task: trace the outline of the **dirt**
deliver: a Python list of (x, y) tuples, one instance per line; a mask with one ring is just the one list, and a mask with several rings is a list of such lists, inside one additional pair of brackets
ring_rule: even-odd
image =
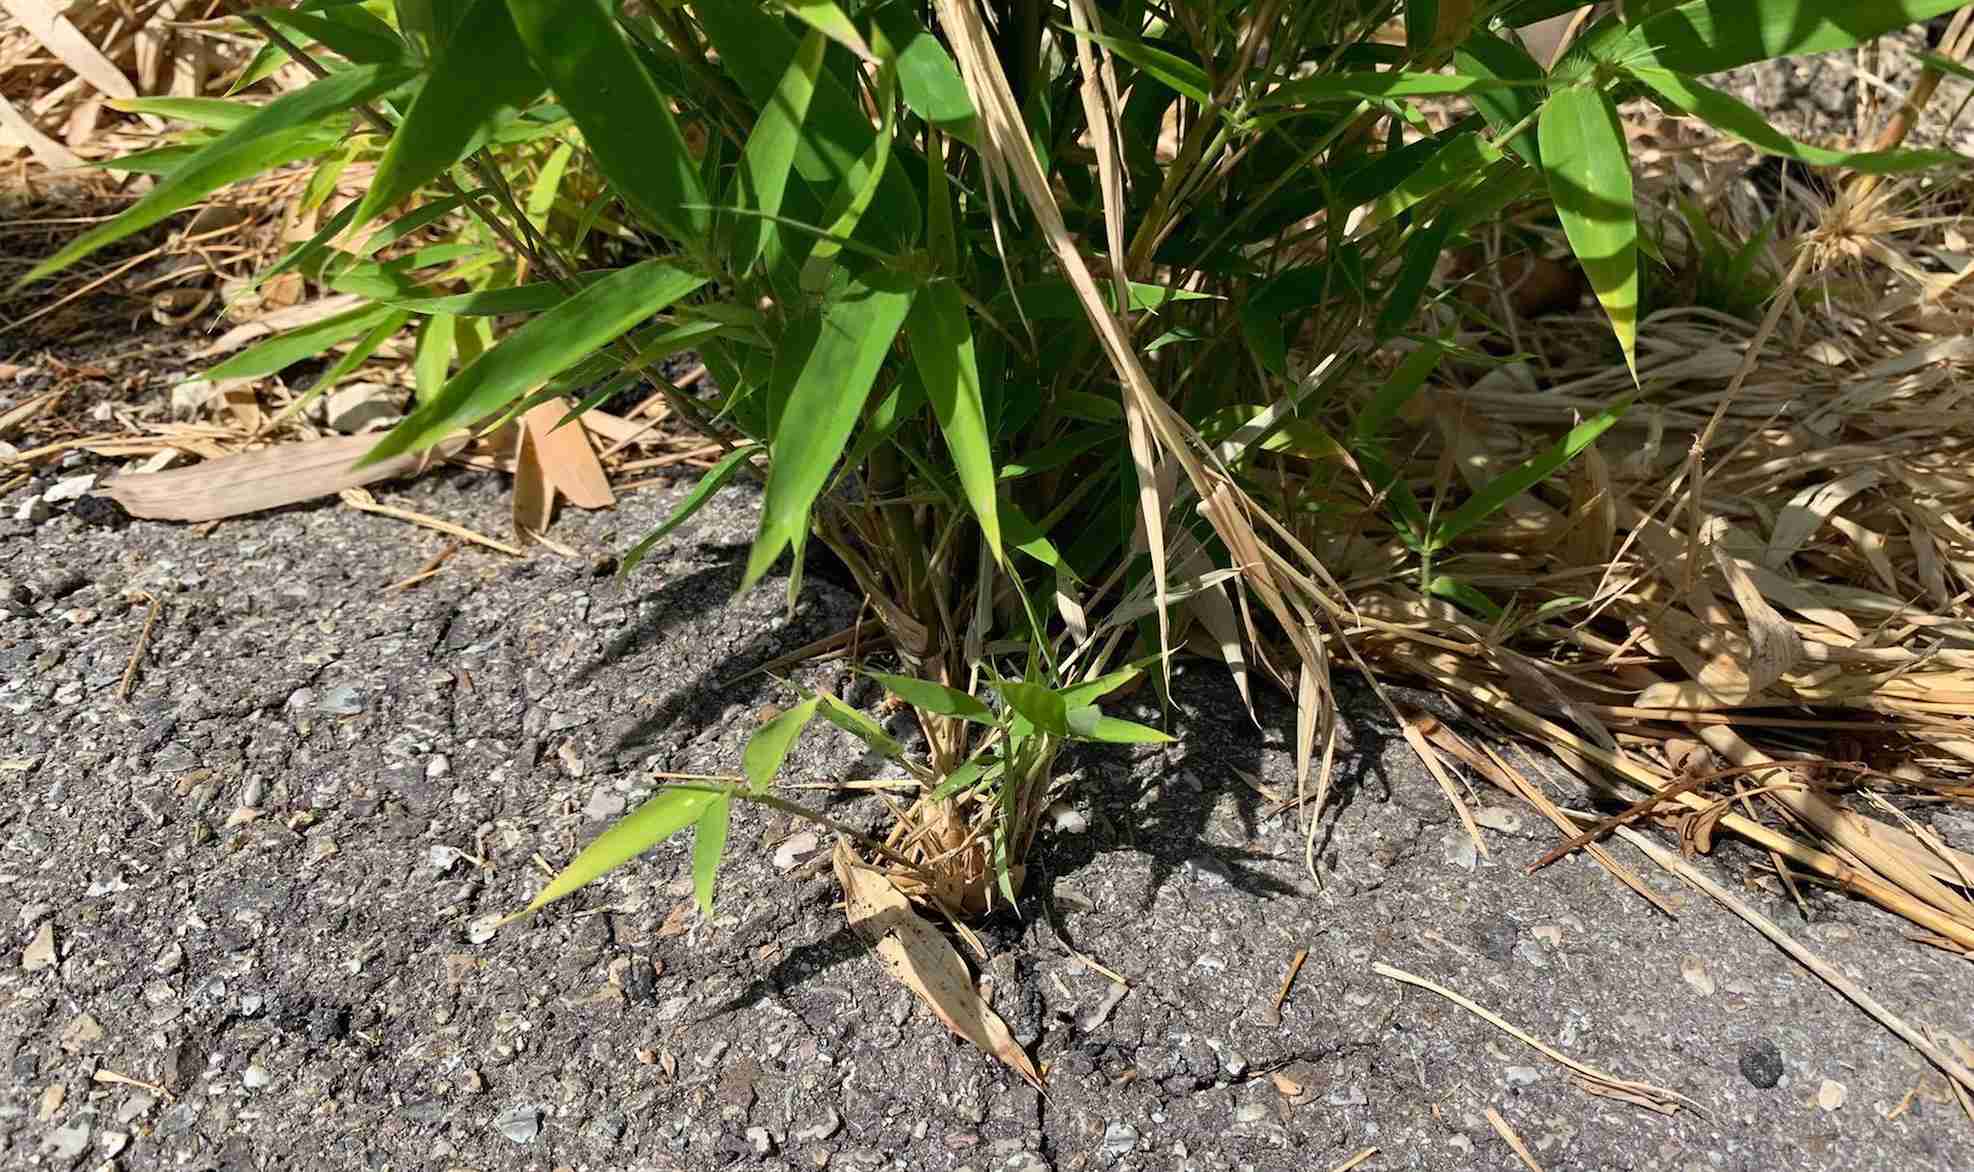
[[(1318, 835), (1318, 882), (1304, 873), (1302, 831), (1239, 777), (1292, 790), (1291, 709), (1267, 696), (1251, 721), (1215, 668), (1188, 662), (1175, 672), (1175, 748), (1071, 754), (1076, 820), (1041, 841), (1021, 912), (984, 926), (997, 1005), (1050, 1075), (1044, 1096), (946, 1034), (846, 931), (834, 882), (801, 823), (751, 810), (738, 817), (712, 920), (692, 907), (688, 843), (674, 841), (532, 922), (492, 929), (610, 819), (654, 791), (657, 772), (727, 772), (783, 685), (750, 669), (852, 622), (857, 599), (818, 574), (790, 613), (781, 579), (734, 596), (756, 506), (746, 490), (723, 494), (621, 584), (606, 562), (667, 514), (686, 486), (630, 493), (615, 512), (563, 515), (553, 534), (577, 553), (516, 560), (468, 548), (416, 587), (391, 592), (446, 540), (398, 522), (325, 504), (200, 529), (121, 520), (86, 497), (25, 521), (15, 513), (57, 479), (110, 467), (82, 456), (0, 499), (0, 1083), (0, 1167), (228, 1169), (1324, 1169), (1375, 1146), (1366, 1169), (1520, 1168), (1484, 1116), (1495, 1109), (1544, 1169), (1953, 1169), (1974, 1166), (1974, 1132), (1923, 1060), (1747, 928), (1620, 845), (1614, 850), (1680, 911), (1669, 920), (1582, 858), (1522, 874), (1557, 837), (1528, 810), (1482, 803), (1488, 856), (1475, 859), (1444, 796), (1363, 690), (1353, 688), (1337, 810)], [(1916, 1021), (1974, 1037), (1966, 963), (1906, 940), (1899, 921), (1814, 890), (1807, 920), (1776, 890), (1743, 892), (1797, 937)], [(1585, 1093), (1544, 1058), (1445, 1000), (1372, 973), (1376, 961), (1443, 983), (1586, 1063), (1680, 1092), (1705, 1108), (1669, 1117)], [(383, 492), (385, 499), (498, 534), (506, 488), (485, 474), (450, 470)], [(847, 736), (809, 734), (791, 759), (798, 784), (884, 773)], [(855, 825), (881, 825), (878, 804), (808, 788), (797, 794)], [(77, 401), (158, 393), (139, 369), (116, 368)], [(796, 672), (874, 707), (877, 693), (832, 662)], [(1735, 888), (1757, 860), (1729, 846), (1702, 865)], [(126, 701), (117, 694), (150, 607), (162, 600)], [(1560, 801), (1588, 803), (1571, 782), (1539, 770)], [(1275, 1012), (1293, 956), (1308, 958)]]

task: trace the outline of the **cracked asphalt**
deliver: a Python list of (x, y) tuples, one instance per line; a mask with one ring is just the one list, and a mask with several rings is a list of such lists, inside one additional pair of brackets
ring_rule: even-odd
[[(1087, 828), (1044, 836), (1022, 914), (985, 925), (996, 1003), (1050, 1074), (1046, 1097), (948, 1036), (847, 933), (818, 841), (781, 815), (741, 814), (710, 922), (691, 905), (688, 844), (674, 841), (533, 922), (495, 930), (587, 837), (654, 789), (657, 771), (729, 771), (782, 685), (750, 669), (852, 622), (857, 600), (818, 574), (790, 614), (781, 580), (734, 598), (755, 501), (728, 491), (622, 584), (597, 566), (666, 515), (684, 484), (558, 521), (555, 535), (582, 555), (512, 560), (468, 548), (429, 581), (393, 593), (446, 539), (385, 519), (326, 505), (196, 529), (138, 522), (116, 529), (88, 508), (0, 527), (0, 925), (0, 1167), (246, 1169), (1323, 1169), (1374, 1146), (1367, 1169), (1521, 1168), (1485, 1116), (1494, 1109), (1545, 1169), (1964, 1169), (1974, 1165), (1974, 1130), (1918, 1057), (1750, 931), (1619, 845), (1613, 848), (1681, 912), (1668, 920), (1581, 858), (1523, 876), (1554, 836), (1528, 810), (1483, 808), (1489, 857), (1476, 860), (1438, 787), (1356, 691), (1336, 810), (1317, 840), (1319, 883), (1304, 873), (1302, 831), (1240, 777), (1292, 790), (1291, 710), (1270, 696), (1251, 722), (1210, 665), (1183, 664), (1175, 676), (1176, 747), (1066, 758)], [(1916, 1020), (1974, 1037), (1966, 963), (1911, 943), (1887, 916), (1814, 892), (1807, 924), (1778, 893), (1752, 888), (1762, 909)], [(1687, 1094), (1707, 1110), (1668, 1117), (1583, 1092), (1559, 1068), (1453, 1004), (1372, 973), (1376, 961), (1444, 983), (1584, 1062)], [(475, 472), (446, 472), (385, 496), (496, 533), (505, 488)], [(797, 784), (873, 775), (881, 767), (833, 730), (806, 736), (790, 762)], [(880, 697), (836, 662), (798, 673), (874, 708)], [(854, 824), (879, 825), (882, 808), (815, 789), (800, 793)], [(128, 701), (116, 694), (148, 610), (145, 595), (163, 600)], [(1704, 865), (1738, 885), (1751, 860), (1730, 846)], [(1308, 955), (1277, 1015), (1273, 1003), (1297, 951)]]

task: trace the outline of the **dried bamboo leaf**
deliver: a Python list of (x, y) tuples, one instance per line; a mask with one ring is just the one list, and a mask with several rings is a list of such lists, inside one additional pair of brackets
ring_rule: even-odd
[[(430, 462), (425, 454), (410, 455), (355, 469), (355, 461), (376, 444), (373, 436), (338, 436), (275, 446), (206, 461), (186, 468), (155, 473), (118, 475), (105, 484), (105, 491), (133, 516), (147, 519), (197, 522), (250, 514), (331, 495), (342, 490), (416, 472)], [(456, 449), (464, 440), (454, 440), (436, 450), (441, 457)]]
[(114, 98), (134, 98), (138, 92), (129, 79), (49, 0), (0, 0), (0, 5), (13, 15), (23, 28), (50, 53), (104, 95)]
[(84, 167), (84, 161), (61, 143), (42, 133), (4, 97), (0, 95), (0, 129), (26, 147), (43, 166), (56, 171), (64, 171)]
[(544, 534), (552, 521), (556, 489), (542, 460), (533, 428), (523, 426), (516, 428), (514, 477), (510, 495), (510, 518), (516, 541), (524, 544)]
[(1795, 628), (1770, 605), (1740, 562), (1729, 553), (1717, 538), (1719, 527), (1717, 522), (1709, 525), (1710, 535), (1705, 539), (1717, 568), (1726, 580), (1747, 624), (1750, 649), (1746, 670), (1748, 690), (1752, 693), (1762, 692), (1796, 666), (1803, 657), (1802, 641)]
[(1875, 468), (1867, 468), (1850, 475), (1801, 490), (1793, 497), (1777, 519), (1761, 561), (1764, 567), (1780, 572), (1792, 557), (1803, 548), (1822, 525), (1832, 520), (1836, 510), (1853, 497), (1881, 482), (1883, 474)]
[(984, 1000), (957, 952), (942, 934), (923, 920), (886, 876), (863, 865), (840, 839), (833, 855), (834, 868), (845, 895), (848, 924), (872, 947), (891, 975), (909, 988), (949, 1029), (1009, 1066), (1033, 1087), (1043, 1086), (1040, 1074), (1027, 1054), (1015, 1043), (1005, 1023)]
[(616, 502), (607, 476), (582, 426), (557, 426), (567, 414), (568, 405), (561, 400), (536, 405), (523, 416), (522, 425), (532, 437), (535, 454), (555, 488), (577, 508), (598, 509), (613, 506)]

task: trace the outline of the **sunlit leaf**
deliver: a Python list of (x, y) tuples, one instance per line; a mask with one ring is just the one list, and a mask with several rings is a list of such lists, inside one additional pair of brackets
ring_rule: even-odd
[(1643, 19), (1599, 49), (1600, 59), (1626, 67), (1652, 66), (1689, 74), (1709, 74), (1779, 57), (1820, 53), (1851, 48), (1868, 40), (1961, 8), (1967, 0), (1689, 0)]
[(1132, 721), (1105, 716), (1094, 705), (1068, 709), (1067, 720), (1071, 733), (1077, 738), (1110, 744), (1158, 744), (1173, 743), (1175, 738), (1160, 730)]
[(691, 247), (705, 244), (711, 215), (696, 165), (687, 148), (669, 103), (628, 43), (615, 20), (615, 5), (607, 0), (506, 0), (531, 61), (579, 127), (598, 167), (623, 199), (643, 217)]
[(996, 500), (995, 473), (972, 334), (963, 298), (951, 282), (934, 282), (921, 290), (905, 323), (912, 358), (939, 423), (964, 494), (996, 559), (1003, 557)]
[(533, 912), (568, 895), (642, 853), (682, 829), (697, 822), (707, 806), (722, 795), (709, 790), (674, 788), (662, 791), (603, 832), (579, 853), (531, 902), (525, 911)]
[(904, 761), (906, 756), (903, 746), (866, 715), (827, 692), (818, 692), (815, 698), (820, 701), (820, 710), (825, 719), (851, 734), (882, 755), (895, 760)]
[(1453, 512), (1436, 520), (1427, 544), (1435, 549), (1441, 549), (1484, 521), (1513, 499), (1545, 480), (1566, 465), (1618, 421), (1629, 407), (1631, 397), (1627, 396), (1610, 408), (1578, 425), (1563, 437), (1516, 468), (1491, 480)]
[(364, 465), (432, 445), (459, 428), (471, 426), (585, 358), (643, 320), (702, 285), (706, 278), (652, 259), (617, 271), (595, 282), (552, 309), (529, 320), (459, 372), (434, 399), (418, 407), (363, 458)]
[(721, 794), (707, 804), (696, 820), (694, 849), (692, 865), (695, 895), (702, 916), (711, 919), (714, 907), (713, 898), (717, 873), (728, 839), (732, 800), (728, 795)]
[(825, 307), (819, 335), (790, 391), (784, 415), (802, 421), (801, 426), (780, 428), (771, 442), (771, 465), (758, 533), (747, 564), (743, 589), (758, 581), (807, 524), (810, 509), (845, 446), (910, 307), (915, 287), (897, 274), (872, 273), (851, 284), (845, 293)]
[(866, 672), (894, 694), (916, 709), (941, 715), (970, 720), (989, 725), (995, 723), (993, 713), (981, 701), (965, 692), (928, 680), (882, 672)]
[(359, 307), (271, 338), (246, 349), (207, 371), (205, 377), (215, 380), (263, 377), (280, 371), (298, 362), (317, 356), (336, 344), (364, 333), (392, 316), (392, 307), (385, 304)]
[(445, 46), (389, 143), (362, 202), (359, 223), (366, 222), (399, 203), (454, 165), (482, 143), (498, 118), (537, 99), (547, 85), (530, 62), (505, 0), (478, 0), (450, 43)]
[(761, 259), (771, 271), (780, 263), (782, 247), (776, 224), (820, 71), (827, 42), (820, 31), (812, 31), (802, 42), (769, 103), (763, 109), (743, 149), (735, 177), (735, 203), (761, 214), (742, 222), (735, 231), (732, 262), (736, 271), (745, 273)]
[(1037, 729), (1058, 736), (1068, 736), (1070, 732), (1067, 717), (1068, 710), (1063, 696), (1038, 683), (1019, 681), (1003, 681), (996, 684), (997, 690), (1010, 707)]
[(765, 724), (750, 737), (743, 753), (743, 770), (753, 788), (759, 792), (770, 787), (792, 747), (808, 724), (818, 713), (820, 702), (818, 698), (812, 697), (794, 707), (779, 714)]
[(1715, 129), (1739, 138), (1766, 152), (1813, 166), (1846, 168), (1866, 174), (1884, 174), (1961, 165), (1966, 161), (1954, 152), (1931, 150), (1841, 151), (1801, 143), (1775, 129), (1760, 112), (1733, 96), (1667, 70), (1652, 68), (1632, 68), (1630, 73), (1649, 87), (1673, 110), (1703, 120)]
[(1607, 314), (1627, 364), (1636, 379), (1635, 347), (1639, 285), (1637, 226), (1632, 176), (1624, 132), (1611, 97), (1591, 85), (1573, 85), (1554, 92), (1542, 110), (1539, 123), (1540, 152), (1551, 195), (1571, 248)]

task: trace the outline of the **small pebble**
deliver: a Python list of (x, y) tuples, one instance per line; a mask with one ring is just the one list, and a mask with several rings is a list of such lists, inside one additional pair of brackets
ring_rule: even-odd
[(792, 1138), (798, 1142), (812, 1143), (824, 1141), (835, 1135), (842, 1125), (840, 1113), (834, 1107), (825, 1107), (825, 1114), (822, 1119), (811, 1125), (793, 1133)]
[(517, 1144), (526, 1144), (531, 1142), (539, 1135), (542, 1113), (541, 1107), (534, 1104), (524, 1104), (504, 1111), (495, 1119), (495, 1126), (506, 1138)]
[(1703, 996), (1712, 996), (1717, 990), (1716, 982), (1707, 970), (1704, 958), (1696, 954), (1689, 954), (1681, 959), (1681, 975), (1686, 982)]
[(1462, 831), (1447, 833), (1441, 837), (1442, 857), (1444, 862), (1469, 871), (1476, 869), (1478, 862), (1478, 850), (1473, 838)]
[(95, 486), (97, 479), (96, 474), (90, 473), (61, 479), (43, 493), (43, 499), (51, 503), (57, 503), (75, 500), (90, 492)]
[(20, 966), (24, 972), (35, 972), (53, 967), (58, 960), (54, 931), (52, 922), (43, 922), (22, 954)]
[(1475, 924), (1473, 931), (1474, 943), (1483, 956), (1497, 962), (1504, 962), (1512, 958), (1519, 933), (1519, 927), (1514, 921), (1505, 917), (1490, 917)]
[(820, 838), (816, 831), (805, 831), (793, 835), (779, 844), (773, 852), (772, 861), (777, 868), (783, 871), (791, 870), (816, 852), (820, 846)]
[(1066, 802), (1059, 801), (1050, 805), (1045, 814), (1051, 828), (1058, 834), (1073, 835), (1082, 834), (1088, 831), (1090, 823), (1088, 817)]
[(1759, 1038), (1744, 1044), (1739, 1055), (1738, 1064), (1741, 1075), (1752, 1085), (1760, 1089), (1771, 1089), (1778, 1084), (1784, 1072), (1783, 1058), (1776, 1044), (1768, 1038)]
[(328, 715), (351, 716), (360, 714), (366, 709), (363, 694), (353, 687), (345, 685), (326, 688), (320, 694), (316, 701), (318, 710)]
[(1103, 1152), (1114, 1157), (1121, 1157), (1135, 1151), (1141, 1136), (1137, 1129), (1129, 1124), (1121, 1122), (1113, 1122), (1108, 1124), (1103, 1134), (1102, 1145)]
[(1835, 1112), (1843, 1106), (1848, 1096), (1848, 1090), (1845, 1084), (1829, 1079), (1823, 1079), (1816, 1096), (1817, 1105), (1825, 1112)]
[(259, 1089), (265, 1087), (271, 1083), (272, 1079), (270, 1072), (256, 1062), (248, 1065), (242, 1074), (242, 1084), (249, 1089)]
[(92, 1126), (88, 1117), (84, 1116), (63, 1127), (50, 1132), (43, 1142), (44, 1148), (49, 1151), (60, 1161), (75, 1162), (87, 1148), (91, 1137)]

